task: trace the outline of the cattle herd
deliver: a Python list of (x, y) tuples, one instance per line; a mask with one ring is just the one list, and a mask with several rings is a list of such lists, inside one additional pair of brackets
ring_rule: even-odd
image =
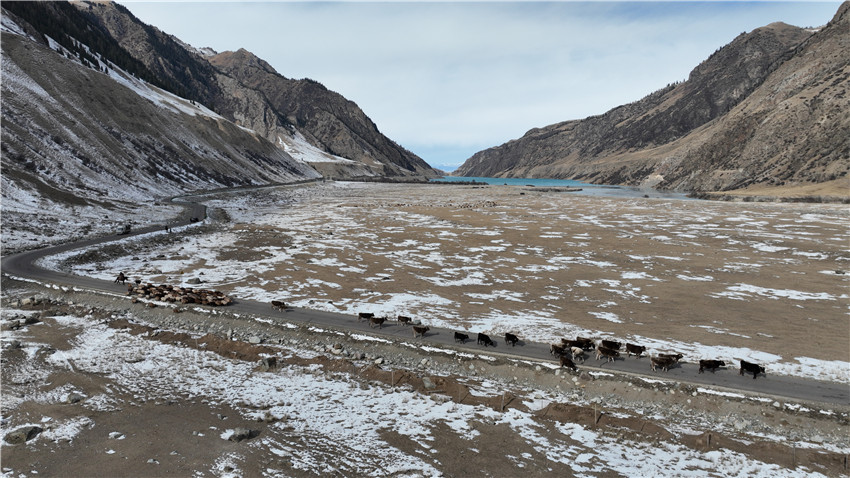
[[(550, 354), (556, 357), (562, 367), (577, 371), (576, 361), (584, 363), (587, 352), (595, 352), (596, 360), (605, 360), (605, 364), (617, 361), (624, 349), (628, 357), (635, 356), (638, 360), (645, 355), (647, 350), (646, 346), (604, 339), (597, 341), (582, 336), (575, 339), (562, 339), (557, 343), (550, 344)], [(648, 356), (650, 368), (653, 372), (662, 371), (666, 372), (671, 368), (676, 367), (684, 357), (682, 353), (658, 353), (653, 356)], [(410, 317), (399, 315), (396, 321), (403, 326), (412, 325), (414, 339), (424, 337), (431, 328), (413, 321)], [(759, 374), (766, 375), (765, 367), (740, 359), (740, 375), (752, 374), (754, 380)], [(699, 359), (699, 374), (709, 369), (713, 374), (718, 368), (727, 366), (724, 361), (713, 359)], [(369, 321), (370, 327), (382, 327), (387, 317), (375, 317), (374, 313), (359, 312), (357, 321)], [(497, 347), (497, 342), (485, 333), (477, 333), (477, 345), (485, 347)], [(506, 333), (504, 337), (505, 344), (513, 347), (522, 343), (516, 334)], [(453, 336), (456, 343), (464, 344), (470, 339), (468, 333), (455, 331)]]
[[(192, 304), (197, 304), (211, 306), (225, 306), (233, 304), (233, 299), (220, 291), (168, 285), (155, 285), (150, 283), (142, 284), (140, 280), (135, 283), (127, 284), (127, 295), (134, 296), (134, 302), (139, 297), (151, 300), (157, 300), (171, 303)], [(148, 305), (153, 307), (153, 302)]]

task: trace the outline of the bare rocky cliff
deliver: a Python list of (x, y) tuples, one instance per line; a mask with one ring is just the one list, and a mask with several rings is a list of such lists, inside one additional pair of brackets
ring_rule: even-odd
[(78, 9), (107, 31), (124, 49), (141, 62), (165, 84), (173, 84), (190, 99), (196, 100), (237, 124), (258, 132), (283, 150), (304, 149), (303, 141), (309, 143), (311, 154), (305, 155), (314, 167), (329, 176), (438, 176), (436, 172), (420, 158), (383, 135), (357, 105), (314, 81), (288, 79), (278, 73), (267, 63), (245, 50), (215, 54), (194, 49), (177, 39), (141, 22), (122, 6), (111, 2), (79, 2)]
[(618, 107), (602, 115), (531, 130), (521, 138), (475, 154), (454, 174), (462, 176), (532, 177), (570, 178), (600, 183), (653, 186), (692, 191), (730, 190), (753, 185), (842, 180), (850, 167), (847, 154), (849, 134), (847, 112), (848, 29), (846, 2), (829, 25), (816, 33), (777, 22), (738, 37), (695, 68), (685, 82), (669, 86), (631, 104)]
[[(272, 110), (278, 114), (282, 123), (303, 133), (311, 142), (330, 154), (358, 161), (374, 170), (376, 175), (391, 176), (403, 176), (412, 175), (437, 176), (436, 172), (419, 157), (382, 135), (376, 126), (355, 103), (328, 89), (318, 82), (310, 80), (293, 80), (280, 75), (271, 65), (244, 49), (233, 52), (225, 52), (209, 58), (210, 63), (226, 76), (236, 79), (240, 85), (261, 93), (267, 100)], [(252, 128), (264, 134), (271, 140), (282, 135), (279, 125), (265, 124), (253, 124)], [(244, 110), (231, 113), (252, 122), (250, 111)]]

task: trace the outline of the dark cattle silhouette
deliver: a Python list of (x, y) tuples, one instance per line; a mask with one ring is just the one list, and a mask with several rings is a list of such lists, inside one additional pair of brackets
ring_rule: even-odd
[(125, 283), (127, 279), (123, 272), (119, 272), (119, 273), (114, 282), (115, 283), (125, 284)]
[(599, 360), (603, 357), (606, 357), (606, 362), (613, 362), (620, 355), (618, 351), (609, 349), (604, 347), (598, 347), (597, 350), (596, 359)]
[(716, 360), (700, 360), (699, 365), (699, 369), (698, 373), (703, 373), (704, 370), (707, 369), (711, 370), (713, 374), (716, 369), (722, 366), (726, 365), (724, 361)]
[(469, 339), (468, 335), (463, 333), (457, 332), (454, 333), (454, 338), (455, 342), (465, 344), (465, 342)]
[(430, 327), (426, 326), (413, 326), (413, 334), (414, 338), (420, 337), (424, 337), (426, 333), (426, 332), (430, 330)]
[(562, 339), (562, 342), (570, 347), (577, 346), (581, 348), (586, 351), (593, 350), (596, 346), (593, 340), (589, 338), (578, 337), (574, 340)]
[(620, 349), (622, 344), (619, 342), (607, 340), (602, 340), (601, 342), (601, 346), (610, 350), (615, 350), (615, 351)]
[(374, 313), (363, 312), (359, 312), (361, 313), (358, 313), (358, 322), (364, 320), (368, 320), (374, 317)]
[(561, 355), (559, 360), (560, 362), (560, 367), (566, 367), (572, 369), (573, 371), (577, 371), (577, 368), (575, 364), (571, 358), (566, 355)]
[(375, 324), (376, 325), (380, 328), (382, 328), (382, 324), (386, 321), (386, 317), (370, 317), (369, 322), (370, 328), (374, 328)]
[(497, 345), (496, 344), (488, 335), (481, 333), (478, 334), (477, 344), (486, 346), (491, 346), (495, 347)]
[(518, 337), (515, 335), (510, 333), (506, 333), (505, 336), (505, 340), (506, 344), (510, 344), (512, 347), (516, 345), (518, 341)]
[(646, 346), (641, 346), (629, 343), (627, 343), (626, 346), (627, 356), (631, 356), (633, 353), (638, 359), (644, 354), (646, 350)]
[(759, 373), (766, 375), (765, 368), (757, 364), (741, 360), (740, 363), (740, 370), (739, 374), (744, 376), (744, 372), (753, 373), (753, 379), (756, 379)]
[(550, 353), (555, 356), (562, 355), (567, 352), (565, 351), (567, 350), (565, 346), (561, 346), (554, 344), (550, 344)]
[(680, 353), (673, 354), (665, 353), (659, 353), (657, 356), (661, 358), (665, 358), (673, 360), (675, 362), (679, 362), (683, 357), (684, 356)]
[(672, 365), (676, 363), (672, 358), (655, 357), (650, 358), (651, 365), (651, 369), (656, 372), (659, 368), (666, 372), (667, 372)]
[(404, 326), (410, 325), (412, 323), (412, 319), (411, 318), (406, 316), (398, 315), (397, 320), (400, 323)]
[(272, 309), (279, 310), (285, 310), (286, 306), (285, 302), (276, 300), (272, 300), (271, 303)]

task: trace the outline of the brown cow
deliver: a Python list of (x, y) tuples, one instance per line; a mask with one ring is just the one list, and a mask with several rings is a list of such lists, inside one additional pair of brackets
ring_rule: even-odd
[(550, 344), (550, 354), (557, 356), (562, 355), (566, 353), (566, 347), (553, 344)]
[(375, 324), (376, 325), (380, 328), (382, 328), (382, 324), (386, 321), (386, 317), (371, 317), (370, 319), (369, 317), (369, 322), (370, 328), (374, 328)]
[(426, 333), (426, 332), (430, 330), (430, 327), (426, 326), (413, 326), (413, 334), (414, 338), (420, 337), (424, 337)]
[(616, 351), (620, 349), (622, 344), (621, 343), (616, 341), (606, 340), (603, 339), (601, 342), (601, 347)]
[(580, 347), (584, 350), (588, 351), (594, 349), (596, 345), (593, 340), (589, 338), (578, 337), (574, 340), (561, 339), (563, 343), (571, 347), (576, 346)]
[(646, 350), (646, 346), (641, 346), (629, 343), (627, 343), (626, 346), (627, 356), (631, 356), (633, 353), (639, 359)]
[(560, 367), (566, 367), (572, 369), (573, 371), (577, 371), (577, 368), (575, 364), (571, 358), (566, 355), (561, 355), (560, 358)]
[(700, 360), (699, 365), (699, 369), (698, 373), (703, 373), (704, 370), (707, 369), (711, 370), (713, 374), (716, 369), (722, 366), (726, 365), (724, 361), (716, 360)]
[(286, 305), (284, 301), (272, 300), (271, 303), (272, 309), (280, 311), (286, 310)]
[(398, 315), (397, 319), (397, 323), (398, 322), (404, 326), (410, 325), (412, 323), (412, 319), (411, 318), (406, 316)]
[(670, 358), (654, 357), (650, 357), (652, 371), (657, 371), (659, 368), (666, 372), (668, 371), (670, 367), (676, 363), (674, 359)]
[(666, 353), (660, 353), (656, 355), (661, 358), (665, 358), (673, 360), (674, 362), (678, 362), (683, 358), (683, 354), (679, 353), (674, 354)]
[(613, 350), (603, 347), (598, 347), (597, 350), (596, 359), (600, 361), (600, 358), (605, 357), (607, 362), (614, 362), (617, 356), (619, 358), (619, 351)]
[(125, 284), (125, 283), (127, 279), (123, 272), (119, 272), (119, 273), (114, 282), (115, 283)]

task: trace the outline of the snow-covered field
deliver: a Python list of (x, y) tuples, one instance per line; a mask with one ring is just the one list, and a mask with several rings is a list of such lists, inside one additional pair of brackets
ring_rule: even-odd
[(850, 353), (847, 348), (850, 274), (843, 274), (850, 260), (845, 243), (850, 224), (846, 207), (824, 205), (735, 204), (700, 201), (591, 198), (560, 194), (518, 196), (516, 188), (409, 187), (353, 183), (332, 184), (227, 196), (206, 201), (210, 207), (224, 209), (233, 223), (213, 235), (187, 235), (184, 241), (159, 249), (148, 248), (100, 263), (75, 265), (75, 272), (110, 280), (118, 269), (146, 280), (173, 283), (199, 277), (211, 286), (241, 297), (265, 301), (280, 299), (298, 306), (353, 314), (365, 310), (382, 315), (408, 314), (436, 326), (492, 333), (519, 332), (524, 339), (543, 342), (577, 335), (618, 338), (647, 345), (650, 352), (678, 350), (688, 358), (744, 359), (768, 365), (770, 372), (850, 383)]
[[(524, 340), (543, 341), (577, 335), (619, 338), (648, 345), (651, 352), (680, 351), (690, 360), (701, 358), (746, 358), (766, 365), (771, 374), (790, 374), (848, 383), (846, 274), (846, 233), (850, 222), (843, 208), (820, 205), (764, 205), (523, 194), (512, 188), (417, 187), (352, 183), (328, 183), (217, 196), (206, 202), (221, 221), (123, 239), (106, 257), (94, 249), (48, 258), (44, 264), (111, 281), (118, 269), (146, 281), (187, 284), (193, 277), (240, 297), (266, 301), (279, 298), (297, 306), (349, 313), (406, 314), (433, 325), (489, 332), (519, 331)], [(555, 381), (547, 387), (526, 386), (516, 379), (501, 383), (477, 369), (457, 379), (469, 386), (469, 396), (495, 398), (509, 390), (522, 405), (505, 410), (370, 380), (356, 374), (331, 370), (314, 348), (287, 343), (273, 346), (283, 363), (277, 371), (259, 371), (256, 363), (229, 359), (197, 347), (154, 341), (152, 336), (110, 326), (85, 314), (53, 315), (41, 323), (3, 334), (4, 349), (17, 340), (22, 359), (4, 371), (3, 419), (0, 434), (31, 424), (45, 429), (22, 450), (4, 445), (4, 478), (22, 475), (30, 454), (85, 453), (79, 465), (126, 470), (127, 465), (180, 469), (196, 476), (442, 476), (449, 470), (481, 475), (784, 476), (822, 476), (816, 468), (782, 465), (786, 446), (841, 455), (847, 446), (839, 437), (844, 413), (701, 387), (683, 395), (672, 382), (642, 378), (642, 386), (614, 381), (612, 375), (597, 371), (581, 378), (542, 372)], [(641, 424), (649, 420), (676, 438), (662, 440), (536, 416), (550, 404), (610, 407), (607, 415)], [(176, 438), (158, 447), (148, 441), (146, 432), (173, 403), (182, 407)], [(762, 407), (787, 420), (803, 420), (826, 427), (802, 436), (789, 432), (777, 417), (762, 423), (751, 414)], [(738, 442), (707, 450), (692, 442), (707, 431), (734, 437)], [(262, 423), (258, 437), (236, 444), (230, 441), (242, 423)], [(485, 357), (448, 357), (460, 364), (490, 362)], [(746, 443), (758, 443), (763, 460), (746, 450)], [(383, 370), (411, 371), (390, 359)], [(4, 321), (30, 312), (4, 309)], [(443, 359), (424, 345), (414, 353)], [(350, 340), (369, 344), (369, 336), (351, 333)], [(66, 403), (73, 393), (82, 398), (77, 406)], [(139, 413), (137, 420), (120, 418), (127, 413)], [(128, 312), (122, 317), (146, 323)], [(376, 339), (375, 346), (397, 348)]]
[[(700, 451), (678, 443), (635, 441), (573, 423), (541, 420), (534, 415), (550, 403), (571, 401), (565, 394), (526, 390), (523, 399), (528, 409), (509, 409), (502, 413), (488, 407), (459, 404), (438, 394), (426, 395), (407, 388), (364, 383), (349, 375), (324, 371), (321, 366), (285, 365), (273, 372), (257, 372), (255, 364), (227, 359), (211, 352), (162, 343), (82, 317), (71, 315), (50, 317), (48, 324), (32, 326), (73, 330), (71, 342), (45, 359), (58, 370), (109, 378), (96, 394), (70, 384), (53, 386), (33, 398), (44, 406), (61, 403), (68, 394), (78, 393), (83, 400), (75, 412), (61, 418), (33, 415), (31, 424), (4, 422), (0, 434), (27, 424), (45, 428), (28, 446), (37, 447), (51, 442), (72, 444), (83, 431), (97, 429), (102, 413), (132, 409), (142, 403), (201, 402), (210, 407), (231, 406), (246, 420), (269, 423), (263, 434), (239, 447), (225, 450), (214, 462), (195, 470), (196, 476), (246, 476), (261, 456), (288, 461), (287, 468), (317, 475), (372, 476), (443, 476), (439, 466), (442, 458), (461, 449), (472, 455), (496, 451), (513, 465), (504, 476), (532, 469), (581, 475), (616, 474), (631, 476), (720, 476), (729, 477), (824, 476), (804, 467), (789, 469), (763, 462), (731, 450)], [(105, 470), (122, 465), (122, 441), (138, 438), (136, 429), (101, 429), (99, 433), (110, 438), (110, 446), (88, 451), (100, 456)], [(519, 440), (509, 449), (491, 449), (480, 429), (508, 429)], [(195, 437), (226, 440), (236, 432), (225, 422), (194, 433)], [(27, 354), (34, 358), (42, 346), (30, 340), (27, 331), (4, 336), (4, 340), (21, 339)], [(287, 471), (272, 465), (259, 470), (262, 476), (289, 476)], [(406, 438), (412, 445), (405, 447), (388, 443), (387, 432)], [(498, 394), (498, 387), (489, 388), (485, 380), (473, 395)], [(283, 357), (304, 356), (305, 352), (281, 346), (278, 350)], [(681, 423), (679, 433), (687, 433), (691, 424)], [(2, 476), (17, 476), (6, 467)], [(167, 459), (159, 457), (147, 461), (156, 464)], [(30, 371), (48, 375), (43, 369)], [(3, 407), (11, 406), (7, 396)]]

